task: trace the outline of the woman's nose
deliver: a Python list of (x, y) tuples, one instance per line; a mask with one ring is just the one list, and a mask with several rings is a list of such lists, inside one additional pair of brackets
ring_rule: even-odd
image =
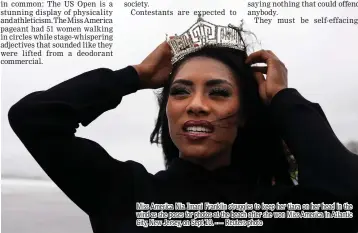
[(208, 115), (209, 113), (209, 107), (205, 99), (205, 97), (200, 94), (195, 94), (197, 95), (193, 96), (190, 102), (187, 107), (187, 112), (190, 116), (190, 114), (197, 115)]

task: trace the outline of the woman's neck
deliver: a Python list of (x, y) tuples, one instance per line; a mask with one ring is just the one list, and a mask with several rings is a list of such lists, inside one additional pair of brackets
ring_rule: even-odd
[(195, 164), (197, 164), (203, 167), (208, 170), (213, 170), (217, 169), (221, 167), (229, 166), (231, 163), (231, 150), (227, 151), (213, 155), (202, 157), (186, 156), (180, 152), (179, 156), (180, 158), (191, 162)]

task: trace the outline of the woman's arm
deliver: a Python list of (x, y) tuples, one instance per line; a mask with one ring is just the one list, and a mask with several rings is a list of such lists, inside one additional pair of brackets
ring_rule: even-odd
[(343, 198), (356, 199), (358, 196), (358, 156), (348, 151), (335, 135), (327, 120), (322, 110), (318, 104), (310, 102), (301, 96), (297, 90), (290, 88), (282, 90), (276, 94), (272, 100), (270, 107), (272, 119), (291, 151), (297, 159), (299, 171), (299, 182), (300, 186), (323, 190)]
[(88, 214), (94, 214), (101, 209), (106, 194), (112, 188), (114, 176), (123, 190), (122, 194), (123, 205), (127, 205), (132, 196), (131, 189), (131, 162), (120, 162), (114, 159), (99, 145), (93, 141), (75, 136), (76, 128), (81, 124), (86, 126), (104, 112), (114, 108), (121, 102), (122, 97), (138, 90), (140, 83), (137, 71), (133, 67), (129, 66), (123, 69), (115, 71), (104, 68), (98, 69), (81, 74), (47, 90), (33, 93), (23, 98), (10, 109), (9, 114), (10, 124), (14, 131), (34, 158), (47, 174), (62, 190), (66, 195)]
[(320, 189), (322, 191), (327, 191), (342, 198), (357, 199), (358, 195), (358, 183), (356, 180), (358, 177), (358, 157), (346, 149), (338, 139), (331, 128), (322, 110), (318, 104), (312, 103), (303, 98), (295, 89), (287, 88), (287, 76), (288, 70), (282, 61), (270, 50), (260, 50), (249, 55), (246, 61), (247, 64), (266, 63), (268, 67), (251, 67), (258, 83), (260, 95), (263, 101), (270, 105), (272, 120), (276, 126), (291, 151), (297, 159), (299, 171), (299, 185), (308, 188)]

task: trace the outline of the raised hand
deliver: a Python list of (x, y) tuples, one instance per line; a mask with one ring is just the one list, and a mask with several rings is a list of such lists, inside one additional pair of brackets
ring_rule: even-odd
[(153, 51), (138, 65), (133, 66), (137, 71), (139, 75), (141, 82), (140, 89), (152, 88), (153, 89), (162, 87), (169, 76), (171, 72), (172, 68), (171, 60), (172, 56), (171, 49), (168, 43), (166, 41), (162, 43)]
[[(266, 104), (270, 103), (273, 97), (281, 90), (287, 88), (287, 74), (288, 70), (285, 66), (273, 52), (269, 50), (260, 50), (249, 55), (246, 61), (247, 64), (266, 63), (268, 67), (261, 67), (253, 66), (254, 74), (259, 86), (259, 93), (262, 99)], [(265, 80), (264, 74), (266, 74), (266, 78)]]

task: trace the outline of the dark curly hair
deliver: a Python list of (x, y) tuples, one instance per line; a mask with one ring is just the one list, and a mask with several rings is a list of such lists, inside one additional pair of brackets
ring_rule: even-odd
[(166, 107), (169, 95), (169, 90), (174, 77), (180, 65), (188, 59), (197, 56), (203, 56), (216, 59), (229, 66), (236, 75), (239, 86), (240, 104), (239, 116), (241, 121), (245, 122), (243, 125), (239, 126), (237, 136), (234, 142), (232, 150), (231, 165), (237, 167), (242, 175), (247, 180), (247, 184), (256, 185), (264, 185), (271, 186), (274, 178), (276, 183), (292, 184), (290, 177), (288, 164), (282, 142), (277, 132), (273, 127), (270, 118), (269, 107), (264, 104), (259, 95), (257, 83), (250, 65), (244, 64), (247, 57), (247, 52), (225, 48), (220, 48), (208, 47), (191, 54), (174, 66), (169, 78), (163, 89), (157, 94), (159, 105), (159, 111), (155, 126), (150, 138), (151, 143), (162, 144), (166, 168), (170, 165), (171, 161), (179, 156), (179, 151), (171, 139), (169, 134), (168, 121), (166, 113)]

